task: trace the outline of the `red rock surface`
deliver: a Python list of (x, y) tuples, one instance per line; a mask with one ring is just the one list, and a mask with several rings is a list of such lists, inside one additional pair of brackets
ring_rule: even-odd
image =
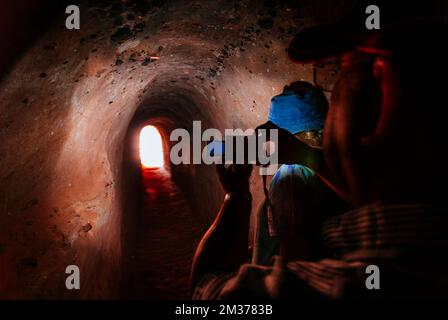
[[(114, 1), (84, 1), (81, 5), (81, 30), (66, 30), (64, 10), (53, 18), (49, 30), (43, 30), (35, 40), (23, 43), (21, 55), (4, 56), (9, 72), (1, 75), (0, 92), (0, 298), (95, 298), (99, 299), (123, 297), (132, 265), (129, 260), (134, 248), (144, 252), (151, 252), (150, 265), (173, 265), (174, 273), (155, 274), (171, 279), (178, 274), (186, 275), (197, 233), (179, 253), (179, 265), (175, 267), (165, 248), (153, 248), (157, 238), (141, 240), (141, 228), (136, 204), (140, 201), (138, 162), (135, 153), (135, 134), (143, 123), (158, 125), (166, 144), (173, 127), (190, 128), (193, 120), (201, 120), (205, 127), (246, 129), (265, 121), (270, 98), (281, 91), (284, 85), (296, 80), (313, 81), (313, 66), (294, 65), (289, 61), (285, 49), (295, 32), (308, 25), (327, 22), (345, 8), (344, 1), (328, 6), (329, 1), (181, 1), (156, 1), (118, 0)], [(199, 229), (204, 230), (212, 221), (223, 195), (212, 167), (190, 165), (174, 167), (165, 167), (172, 174), (174, 183), (187, 197), (192, 214), (180, 213), (181, 218), (171, 227), (180, 232), (197, 219)], [(176, 190), (173, 200), (166, 198), (150, 210), (155, 224), (147, 226), (152, 234), (165, 233), (169, 226), (157, 216), (157, 209), (176, 219), (163, 204), (172, 201), (175, 208), (185, 207)], [(139, 295), (164, 298), (175, 297), (171, 285), (156, 282), (161, 279), (141, 278), (149, 285), (137, 290)], [(70, 264), (79, 265), (81, 272), (81, 291), (65, 289), (65, 267)], [(333, 66), (318, 67), (318, 82), (330, 90), (337, 73)], [(26, 25), (18, 19), (8, 23), (3, 32), (28, 32), (38, 25)], [(254, 177), (252, 183), (255, 203), (261, 199), (260, 177)], [(9, 50), (9, 37), (2, 35), (2, 51)], [(11, 13), (2, 11), (1, 18)], [(184, 296), (186, 291), (182, 289), (178, 294)]]

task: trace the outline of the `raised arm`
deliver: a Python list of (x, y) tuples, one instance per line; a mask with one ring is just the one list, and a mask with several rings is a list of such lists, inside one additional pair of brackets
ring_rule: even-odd
[(249, 189), (249, 179), (252, 169), (252, 165), (232, 165), (227, 169), (221, 165), (217, 166), (218, 175), (226, 193), (225, 199), (212, 225), (206, 233), (197, 248), (193, 262), (191, 281), (192, 288), (195, 287), (200, 279), (207, 274), (211, 274), (226, 273), (236, 271), (244, 263), (248, 261), (248, 240), (249, 222), (251, 209), (252, 199)]

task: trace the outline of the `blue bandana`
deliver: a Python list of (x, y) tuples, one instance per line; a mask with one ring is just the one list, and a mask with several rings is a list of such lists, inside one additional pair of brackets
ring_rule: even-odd
[(310, 90), (302, 95), (297, 94), (293, 92), (286, 92), (272, 98), (268, 117), (268, 120), (272, 122), (279, 127), (288, 131), (292, 134), (296, 134), (305, 131), (318, 131), (323, 129), (324, 127), (326, 112), (325, 101), (323, 101), (322, 96), (317, 90)]

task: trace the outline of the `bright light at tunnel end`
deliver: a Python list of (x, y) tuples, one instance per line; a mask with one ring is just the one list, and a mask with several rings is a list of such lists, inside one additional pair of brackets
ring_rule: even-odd
[(157, 128), (153, 126), (145, 126), (140, 133), (139, 148), (141, 163), (143, 167), (148, 168), (155, 168), (162, 167), (164, 163), (163, 150), (162, 139), (160, 134)]

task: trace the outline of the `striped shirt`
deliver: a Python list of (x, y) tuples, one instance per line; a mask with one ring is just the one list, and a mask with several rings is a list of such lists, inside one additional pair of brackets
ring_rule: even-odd
[[(296, 261), (285, 264), (280, 256), (274, 256), (271, 266), (263, 266), (252, 264), (244, 264), (234, 274), (218, 275), (209, 274), (200, 281), (193, 294), (193, 299), (244, 299), (244, 298), (313, 300), (318, 299), (379, 299), (402, 298), (448, 298), (448, 233), (446, 229), (448, 225), (448, 216), (446, 210), (431, 205), (417, 204), (395, 205), (384, 205), (376, 204), (363, 207), (332, 218), (326, 221), (323, 227), (323, 237), (326, 244), (335, 254), (331, 257), (318, 261)], [(370, 265), (376, 265), (380, 271), (380, 290), (369, 290), (366, 285), (366, 281), (369, 276), (365, 269)]]

